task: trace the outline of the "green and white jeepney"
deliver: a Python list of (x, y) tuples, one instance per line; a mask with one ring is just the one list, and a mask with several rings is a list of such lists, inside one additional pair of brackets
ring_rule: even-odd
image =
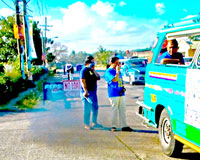
[[(200, 16), (193, 18), (166, 26), (157, 34), (157, 38), (152, 48), (153, 56), (151, 62), (147, 65), (146, 70), (145, 77), (144, 100), (136, 102), (139, 104), (138, 114), (150, 125), (159, 128), (159, 137), (164, 153), (169, 156), (173, 156), (181, 152), (184, 144), (192, 148), (198, 152), (200, 152)], [(179, 51), (186, 57), (193, 57), (191, 63), (183, 65), (175, 64), (161, 64), (157, 61), (163, 44), (166, 39), (176, 39), (179, 44)]]

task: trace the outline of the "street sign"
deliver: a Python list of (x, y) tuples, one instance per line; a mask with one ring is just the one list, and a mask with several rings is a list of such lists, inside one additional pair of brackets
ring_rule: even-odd
[(63, 83), (63, 87), (65, 94), (66, 97), (70, 97), (71, 98), (76, 97), (80, 97), (80, 80), (64, 80)]
[(43, 83), (43, 96), (44, 94), (43, 100), (51, 100), (55, 101), (53, 100), (63, 99), (64, 97), (63, 83), (61, 82), (56, 82), (50, 83), (51, 82), (47, 83)]
[(61, 82), (51, 82), (43, 83), (43, 96), (44, 94), (43, 100), (51, 100), (53, 101), (61, 99), (71, 98), (80, 97), (80, 80), (65, 80)]

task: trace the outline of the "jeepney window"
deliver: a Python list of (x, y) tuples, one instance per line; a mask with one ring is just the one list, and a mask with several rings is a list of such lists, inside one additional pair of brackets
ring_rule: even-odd
[(184, 53), (180, 50), (179, 49), (179, 45), (180, 39), (175, 39), (175, 38), (173, 39), (165, 40), (163, 44), (159, 54), (157, 58), (157, 63), (164, 64), (168, 64), (181, 65), (185, 65), (184, 60)]

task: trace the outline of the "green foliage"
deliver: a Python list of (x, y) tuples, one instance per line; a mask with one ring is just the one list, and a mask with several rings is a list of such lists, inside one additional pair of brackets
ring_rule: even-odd
[(7, 83), (6, 82), (5, 76), (2, 74), (0, 76), (0, 85), (3, 84)]
[(47, 61), (50, 63), (54, 61), (56, 57), (56, 56), (51, 53), (48, 53), (47, 56)]
[(36, 53), (38, 58), (33, 60), (33, 63), (37, 65), (40, 65), (44, 62), (41, 60), (42, 54), (42, 40), (40, 36), (41, 31), (42, 30), (38, 28), (38, 22), (35, 22), (34, 20), (33, 25), (33, 39)]
[(200, 36), (198, 35), (196, 36), (191, 36), (191, 39), (194, 41), (200, 41)]
[(0, 75), (4, 73), (5, 71), (4, 64), (2, 63), (0, 63)]
[(79, 53), (72, 52), (72, 54), (70, 54), (67, 58), (67, 63), (72, 63), (74, 65), (80, 63), (84, 63), (85, 59), (88, 55), (86, 52), (77, 52)]
[(99, 49), (99, 51), (95, 53), (94, 54), (95, 60), (96, 60), (98, 64), (106, 65), (108, 62), (110, 58), (111, 57), (115, 54), (114, 53), (113, 51), (105, 51), (107, 50), (102, 48), (104, 47), (100, 46)]
[(38, 103), (40, 99), (37, 92), (32, 92), (23, 99), (17, 102), (16, 105), (17, 105), (19, 109), (33, 109), (37, 103)]
[(19, 81), (17, 80), (21, 78), (20, 63), (20, 59), (18, 55), (17, 58), (16, 57), (15, 61), (13, 61), (9, 60), (7, 64), (4, 64), (5, 70), (5, 76), (9, 78), (12, 82), (14, 82)]
[(17, 41), (14, 37), (13, 29), (13, 25), (15, 22), (15, 20), (13, 16), (8, 16), (10, 17), (0, 19), (0, 62), (8, 62), (8, 60), (15, 60), (15, 59), (17, 56)]
[(36, 74), (41, 74), (41, 73), (43, 69), (44, 68), (42, 68), (38, 66), (33, 66), (30, 71), (31, 71), (33, 75)]

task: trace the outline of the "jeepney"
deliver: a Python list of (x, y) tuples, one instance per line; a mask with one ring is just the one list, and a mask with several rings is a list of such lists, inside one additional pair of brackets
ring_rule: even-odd
[[(180, 22), (165, 26), (163, 29), (158, 32), (156, 40), (152, 48), (153, 56), (151, 62), (147, 66), (145, 76), (144, 99), (143, 101), (138, 101), (139, 106), (138, 111), (138, 115), (144, 119), (146, 123), (154, 127), (157, 127), (159, 131), (159, 137), (162, 149), (167, 156), (174, 156), (181, 153), (184, 144), (192, 148), (198, 152), (200, 152), (200, 62), (200, 15)], [(186, 41), (191, 41), (191, 46), (188, 50), (181, 53), (186, 57), (192, 57), (191, 63), (183, 65), (177, 64), (161, 64), (157, 61), (163, 44), (166, 39), (175, 39), (179, 42)], [(198, 44), (194, 47), (194, 42)]]

